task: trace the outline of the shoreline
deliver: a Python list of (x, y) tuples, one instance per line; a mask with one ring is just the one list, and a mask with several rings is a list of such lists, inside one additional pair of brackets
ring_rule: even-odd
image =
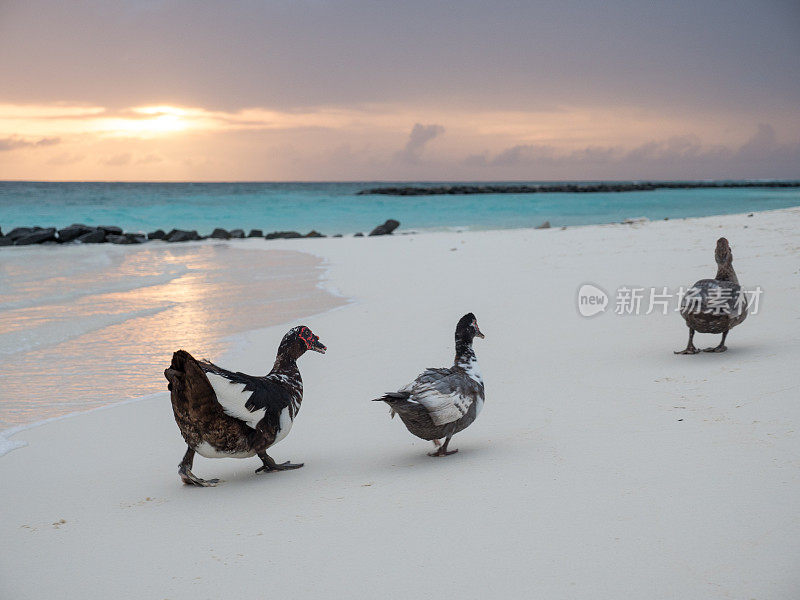
[[(65, 242), (59, 241), (55, 238), (23, 245), (18, 245), (12, 242), (3, 243), (4, 237), (7, 241), (9, 236), (0, 234), (0, 252), (41, 247), (46, 248), (86, 246), (136, 246), (152, 242), (176, 244), (186, 247), (198, 242), (229, 242), (237, 244), (247, 240), (259, 239), (268, 242), (276, 242), (280, 240), (322, 239), (329, 238), (333, 239), (377, 237), (385, 235), (423, 235), (456, 232), (485, 232), (500, 231), (507, 232), (525, 230), (581, 228), (626, 225), (643, 222), (676, 221), (733, 216), (743, 214), (758, 214), (800, 208), (800, 204), (779, 208), (683, 217), (665, 217), (661, 219), (651, 219), (647, 217), (630, 215), (620, 221), (567, 225), (551, 224), (548, 219), (535, 226), (531, 225), (502, 227), (488, 226), (484, 228), (471, 225), (452, 225), (444, 227), (417, 227), (409, 229), (400, 228), (401, 223), (393, 219), (375, 227), (370, 233), (359, 232), (343, 234), (323, 234), (314, 229), (305, 234), (294, 231), (276, 231), (264, 234), (259, 230), (251, 230), (250, 234), (245, 235), (243, 230), (227, 230), (220, 228), (208, 235), (201, 235), (195, 230), (186, 230), (174, 229), (167, 233), (160, 229), (146, 234), (141, 232), (123, 232), (121, 228), (106, 226), (92, 227), (74, 224), (62, 229), (71, 229), (75, 227), (84, 227), (87, 233), (99, 230), (119, 229), (119, 233), (108, 235), (101, 241), (80, 242), (73, 238)], [(36, 227), (16, 227), (14, 231), (18, 229), (28, 229), (33, 235), (51, 229), (55, 237), (59, 231), (54, 227)], [(174, 234), (175, 239), (166, 239), (170, 234)], [(230, 235), (232, 231), (238, 231), (242, 234)], [(389, 222), (397, 223), (387, 228)], [(215, 236), (218, 231), (223, 232)], [(110, 238), (116, 238), (113, 242)]]
[[(174, 423), (167, 393), (29, 429), (27, 447), (0, 458), (5, 557), (0, 563), (0, 589), (5, 597), (164, 598), (228, 597), (251, 593), (266, 580), (273, 594), (309, 597), (404, 597), (423, 589), (434, 595), (527, 597), (533, 589), (546, 598), (792, 598), (800, 585), (794, 564), (800, 552), (800, 525), (796, 518), (800, 409), (795, 365), (800, 358), (800, 325), (794, 315), (800, 208), (728, 216), (560, 229), (470, 232), (378, 237), (372, 241), (280, 240), (268, 246), (253, 240), (242, 244), (255, 250), (290, 249), (324, 257), (329, 282), (354, 302), (341, 309), (309, 317), (306, 322), (328, 347), (328, 354), (304, 356), (299, 363), (306, 389), (302, 409), (290, 435), (270, 453), (278, 461), (306, 462), (302, 470), (256, 476), (257, 459), (195, 460), (195, 474), (224, 480), (216, 489), (182, 486), (175, 468), (186, 448)], [(575, 291), (586, 281), (610, 290), (626, 285), (682, 286), (714, 273), (714, 240), (729, 237), (741, 285), (764, 287), (764, 306), (729, 335), (726, 354), (674, 355), (685, 343), (688, 329), (677, 314), (579, 316)], [(486, 405), (476, 423), (453, 439), (460, 452), (446, 459), (428, 458), (429, 444), (414, 438), (372, 398), (403, 385), (424, 368), (452, 362), (454, 323), (464, 312), (475, 312), (486, 338), (475, 345), (487, 391)], [(246, 332), (225, 360), (242, 372), (260, 372), (272, 359), (284, 326)], [(717, 344), (719, 336), (697, 334), (698, 345)], [(475, 568), (483, 556), (490, 556), (498, 568)]]

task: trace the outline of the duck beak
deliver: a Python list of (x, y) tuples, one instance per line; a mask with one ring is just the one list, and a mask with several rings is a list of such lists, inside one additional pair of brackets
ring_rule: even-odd
[(318, 339), (314, 339), (312, 343), (311, 350), (318, 352), (322, 354), (325, 354), (327, 349), (325, 345), (323, 345)]
[(485, 339), (485, 335), (476, 327), (476, 331), (475, 336), (481, 338), (481, 339)]

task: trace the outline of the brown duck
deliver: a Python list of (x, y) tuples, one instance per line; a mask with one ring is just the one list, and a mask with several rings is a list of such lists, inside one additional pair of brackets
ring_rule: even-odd
[(265, 451), (284, 438), (289, 432), (301, 405), (303, 394), (302, 380), (296, 362), (308, 349), (325, 354), (326, 348), (307, 326), (299, 326), (290, 330), (281, 341), (272, 370), (266, 376), (255, 376), (226, 370), (208, 361), (198, 361), (183, 349), (174, 353), (171, 366), (164, 372), (169, 384), (174, 417), (188, 448), (177, 472), (184, 483), (199, 486), (215, 486), (219, 479), (202, 480), (191, 472), (195, 452), (207, 458), (246, 458), (258, 455), (263, 464), (256, 473), (300, 468), (304, 464), (276, 463)]
[(701, 351), (693, 345), (693, 337), (696, 331), (702, 333), (723, 334), (718, 346), (704, 349), (705, 352), (723, 352), (727, 350), (725, 343), (729, 330), (744, 321), (747, 315), (747, 305), (745, 296), (740, 287), (737, 276), (732, 265), (732, 253), (728, 240), (722, 236), (716, 243), (715, 258), (718, 268), (715, 278), (699, 280), (685, 294), (681, 303), (681, 313), (690, 331), (687, 347), (681, 351), (676, 351), (675, 354), (696, 354)]

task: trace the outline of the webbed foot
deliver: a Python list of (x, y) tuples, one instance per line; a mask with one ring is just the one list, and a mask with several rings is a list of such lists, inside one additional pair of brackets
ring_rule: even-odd
[(428, 453), (428, 456), (435, 457), (441, 457), (446, 456), (457, 453), (459, 449), (449, 450), (449, 451), (442, 447), (434, 452)]
[(690, 328), (689, 333), (689, 338), (687, 343), (687, 347), (682, 351), (675, 351), (674, 354), (683, 355), (689, 355), (696, 354), (700, 352), (693, 344), (693, 338), (695, 333), (694, 329)]
[(723, 345), (718, 345), (720, 346), (706, 348), (702, 351), (707, 352), (719, 353), (727, 351), (727, 347)]
[(701, 351), (692, 344), (691, 343), (688, 347), (681, 351), (674, 351), (674, 354), (679, 355), (690, 355), (697, 354)]
[(179, 468), (179, 475), (184, 484), (202, 487), (214, 487), (221, 481), (218, 478), (205, 480), (196, 476), (187, 468)]
[(262, 461), (263, 465), (255, 471), (256, 473), (263, 472), (279, 471), (297, 469), (305, 465), (302, 463), (295, 464), (288, 461), (279, 464), (263, 451), (257, 454)]
[(286, 461), (286, 462), (278, 464), (273, 462), (271, 465), (266, 463), (255, 471), (256, 473), (263, 472), (290, 470), (297, 469), (303, 467), (305, 463), (291, 463), (290, 461)]

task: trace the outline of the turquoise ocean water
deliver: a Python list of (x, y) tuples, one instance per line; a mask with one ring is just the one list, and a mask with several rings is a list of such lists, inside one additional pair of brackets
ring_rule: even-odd
[[(148, 231), (158, 228), (196, 229), (202, 234), (209, 234), (215, 227), (272, 230), (296, 230), (304, 232), (314, 229), (326, 234), (364, 232), (390, 217), (399, 220), (403, 229), (444, 229), (448, 228), (491, 229), (535, 226), (548, 219), (554, 226), (571, 226), (614, 222), (633, 217), (656, 219), (713, 215), (783, 208), (800, 204), (800, 188), (687, 189), (616, 193), (560, 193), (398, 197), (375, 195), (357, 196), (357, 191), (376, 186), (375, 182), (349, 183), (64, 183), (0, 182), (0, 227), (5, 231), (17, 226), (64, 226), (77, 222), (93, 225), (118, 225), (129, 231)], [(425, 185), (429, 182), (405, 182), (398, 185)]]

